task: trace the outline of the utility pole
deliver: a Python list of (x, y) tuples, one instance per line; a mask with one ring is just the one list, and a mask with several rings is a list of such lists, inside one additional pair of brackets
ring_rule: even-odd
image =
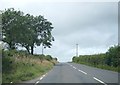
[(76, 44), (76, 57), (78, 57), (78, 44)]
[(42, 45), (42, 56), (43, 54), (43, 50), (44, 50), (43, 46), (43, 42)]

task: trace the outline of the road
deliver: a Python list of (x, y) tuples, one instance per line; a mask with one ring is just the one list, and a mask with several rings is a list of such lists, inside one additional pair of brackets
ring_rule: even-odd
[(116, 72), (105, 70), (100, 69), (84, 65), (72, 63), (59, 63), (55, 65), (53, 69), (41, 77), (36, 80), (35, 82), (36, 84), (39, 83), (100, 83), (106, 85), (108, 84), (106, 83), (118, 83), (118, 73)]

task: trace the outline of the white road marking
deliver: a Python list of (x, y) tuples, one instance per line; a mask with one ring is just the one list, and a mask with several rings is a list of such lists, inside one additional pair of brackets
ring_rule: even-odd
[(73, 66), (74, 69), (78, 69), (77, 68)]
[(44, 78), (42, 77), (39, 79), (42, 80)]
[(37, 81), (36, 84), (40, 82), (38, 81)]
[(41, 77), (40, 78), (41, 81), (47, 74), (47, 73)]
[[(77, 70), (87, 75), (87, 73), (79, 69)], [(72, 66), (74, 69), (78, 69), (72, 65), (69, 66)]]
[(87, 75), (87, 73), (79, 69), (77, 70)]
[[(99, 79), (95, 77), (92, 78), (99, 82), (105, 85), (108, 85)], [(79, 69), (77, 70), (87, 75), (87, 73)], [(75, 69), (77, 69), (77, 68), (70, 64), (67, 65), (69, 65)]]
[(42, 76), (45, 77), (45, 75)]
[(99, 79), (95, 77), (93, 77), (94, 79), (101, 83), (105, 85), (108, 85)]

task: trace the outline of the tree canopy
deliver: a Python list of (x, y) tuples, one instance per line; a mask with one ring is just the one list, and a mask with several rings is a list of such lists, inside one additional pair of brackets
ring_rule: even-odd
[(2, 27), (3, 39), (2, 41), (7, 43), (8, 45), (8, 49), (16, 49), (18, 45), (26, 48), (28, 52), (29, 53), (33, 54), (34, 48), (36, 46), (44, 45), (42, 46), (47, 47), (51, 48), (50, 47), (52, 46), (51, 42), (54, 41), (54, 36), (53, 38), (51, 31), (52, 33), (53, 26), (52, 28), (52, 23), (46, 19), (42, 16), (41, 15), (37, 16), (34, 16), (29, 14), (25, 14), (21, 11), (18, 11), (13, 8), (10, 8), (6, 10), (2, 13)]

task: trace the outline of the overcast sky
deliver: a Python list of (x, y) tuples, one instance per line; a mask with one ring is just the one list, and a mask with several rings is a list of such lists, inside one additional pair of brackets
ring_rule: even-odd
[[(76, 56), (76, 44), (79, 44), (79, 55), (83, 55), (101, 53), (105, 53), (108, 49), (109, 47), (117, 44), (118, 42), (118, 3), (116, 2), (81, 2), (75, 1), (65, 2), (61, 1), (57, 2), (42, 2), (39, 0), (0, 0), (0, 9), (3, 10), (6, 8), (10, 8), (12, 7), (16, 9), (16, 10), (20, 10), (24, 12), (25, 14), (28, 13), (29, 13), (35, 16), (40, 15), (42, 15), (47, 19), (53, 23), (53, 25), (54, 29), (53, 29), (52, 33), (55, 38), (55, 41), (51, 44), (53, 44), (51, 48), (49, 50), (48, 48), (43, 51), (45, 52), (43, 53), (52, 55), (53, 57), (57, 57), (59, 61), (65, 62), (66, 61), (70, 61), (75, 54)], [(41, 54), (41, 47), (36, 47), (35, 49), (35, 53), (40, 54)]]

